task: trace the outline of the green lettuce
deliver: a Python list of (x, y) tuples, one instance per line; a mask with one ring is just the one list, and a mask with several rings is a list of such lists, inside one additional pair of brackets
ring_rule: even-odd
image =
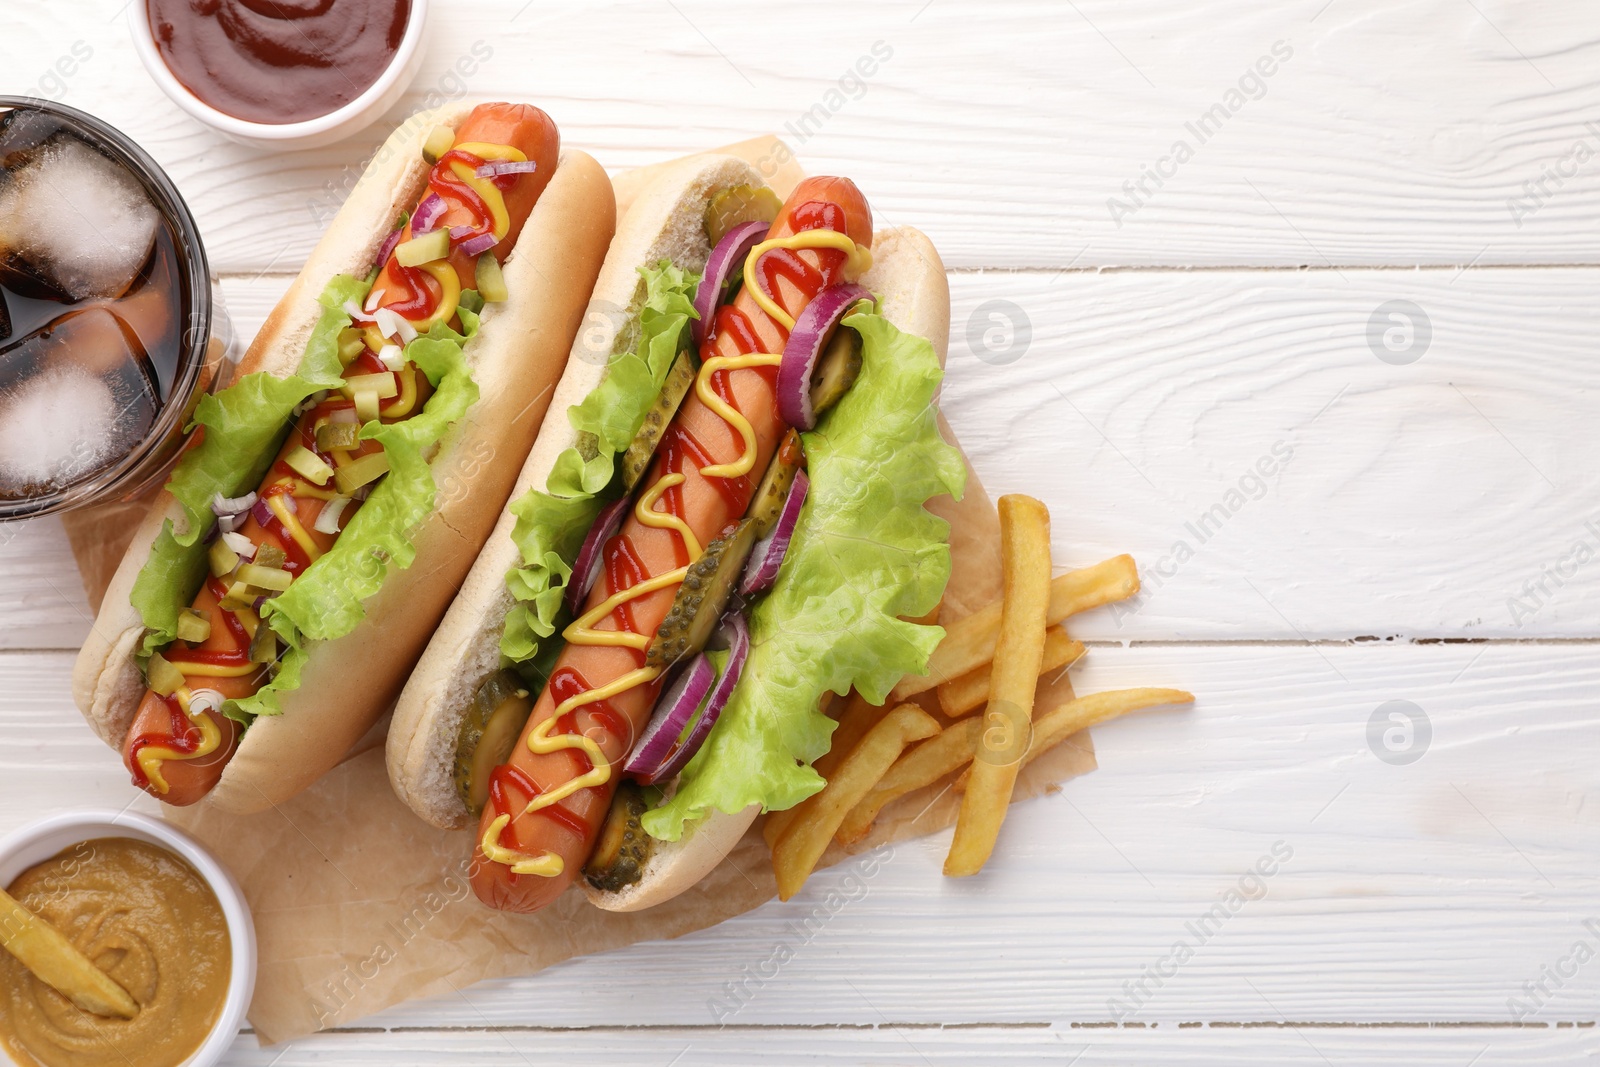
[(509, 572), (505, 581), (514, 599), (501, 639), (501, 654), (517, 665), (536, 659), (540, 644), (554, 634), (571, 563), (604, 503), (599, 497), (614, 478), (616, 457), (628, 448), (665, 382), (666, 375), (684, 343), (686, 326), (696, 315), (691, 301), (699, 279), (664, 260), (655, 268), (640, 268), (646, 294), (639, 316), (639, 339), (632, 349), (612, 354), (602, 381), (583, 401), (569, 408), (566, 416), (578, 434), (578, 443), (558, 456), (543, 490), (534, 486), (509, 507), (517, 520), (512, 533), (523, 563)]
[(944, 630), (901, 620), (926, 614), (940, 601), (950, 573), (948, 524), (925, 511), (924, 502), (939, 494), (960, 495), (966, 474), (959, 452), (940, 437), (934, 396), (943, 372), (930, 342), (900, 332), (879, 314), (858, 311), (845, 319), (863, 338), (863, 368), (855, 386), (804, 440), (810, 479), (809, 496), (775, 586), (750, 612), (752, 647), (739, 683), (706, 742), (681, 773), (676, 793), (660, 807), (644, 814), (643, 827), (655, 838), (677, 841), (686, 825), (716, 809), (733, 815), (756, 803), (769, 811), (789, 808), (822, 789), (824, 781), (809, 765), (827, 750), (834, 723), (818, 706), (826, 691), (844, 694), (853, 687), (872, 703), (881, 703), (903, 675), (923, 672)]
[[(383, 443), (391, 469), (348, 523), (334, 547), (299, 575), (287, 591), (264, 606), (263, 616), (285, 645), (274, 679), (251, 697), (224, 703), (224, 713), (246, 724), (257, 715), (281, 713), (280, 695), (298, 687), (309, 643), (348, 634), (363, 619), (362, 601), (379, 590), (389, 567), (409, 567), (415, 556), (410, 534), (434, 507), (436, 488), (426, 456), (479, 397), (463, 355), (464, 342), (477, 331), (478, 317), (467, 306), (461, 310), (462, 334), (441, 325), (406, 345), (405, 354), (428, 378), (435, 390), (417, 416), (395, 424), (366, 423), (361, 437)], [(294, 409), (319, 390), (337, 387), (342, 381), (337, 345), (339, 332), (351, 324), (344, 303), (364, 300), (370, 282), (338, 275), (318, 298), (324, 310), (311, 334), (297, 374), (283, 379), (255, 373), (199, 403), (193, 423), (204, 428), (204, 438), (176, 466), (168, 488), (184, 507), (186, 528), (179, 533), (168, 522), (134, 585), (132, 600), (147, 628), (146, 653), (175, 640), (177, 618), (204, 578), (207, 551), (200, 539), (213, 521), (209, 503), (215, 493), (236, 497), (259, 484), (291, 423)]]
[(310, 335), (297, 374), (280, 379), (262, 371), (245, 376), (227, 388), (200, 398), (189, 431), (196, 435), (171, 474), (166, 488), (184, 509), (180, 529), (168, 520), (153, 546), (152, 553), (136, 579), (130, 599), (147, 629), (141, 653), (146, 655), (175, 641), (177, 619), (204, 578), (207, 551), (201, 539), (216, 519), (210, 507), (213, 496), (238, 497), (258, 486), (288, 430), (294, 409), (319, 390), (336, 387), (341, 381), (337, 334), (351, 323), (344, 302), (364, 300), (369, 283), (343, 275), (334, 277), (319, 299), (323, 310)]

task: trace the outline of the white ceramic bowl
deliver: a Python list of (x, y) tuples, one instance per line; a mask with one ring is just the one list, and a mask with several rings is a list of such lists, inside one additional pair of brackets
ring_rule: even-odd
[(205, 104), (178, 81), (158, 52), (144, 0), (136, 0), (128, 5), (128, 24), (137, 53), (150, 76), (175, 103), (194, 118), (232, 140), (256, 148), (284, 150), (317, 148), (343, 140), (370, 125), (395, 103), (413, 80), (423, 60), (422, 44), (428, 12), (428, 0), (411, 0), (410, 14), (399, 48), (378, 79), (353, 101), (325, 115), (300, 122), (280, 124), (257, 123), (232, 116)]
[(131, 812), (87, 809), (54, 815), (24, 827), (0, 840), (0, 886), (6, 886), (28, 869), (85, 840), (100, 838), (131, 838), (164, 847), (182, 857), (202, 876), (218, 898), (226, 920), (232, 947), (232, 965), (227, 996), (215, 1028), (199, 1048), (180, 1067), (210, 1067), (218, 1062), (232, 1045), (240, 1029), (253, 994), (257, 961), (256, 940), (250, 912), (242, 891), (225, 868), (187, 834), (157, 819)]

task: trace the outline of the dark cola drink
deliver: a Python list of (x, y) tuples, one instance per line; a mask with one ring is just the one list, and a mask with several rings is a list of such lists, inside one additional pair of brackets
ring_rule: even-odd
[(200, 391), (215, 386), (224, 364), (220, 343), (211, 337), (213, 305), (204, 258), (192, 218), (170, 181), (137, 145), (90, 115), (45, 102), (0, 97), (0, 519), (131, 496), (161, 476), (181, 447), (183, 423)]

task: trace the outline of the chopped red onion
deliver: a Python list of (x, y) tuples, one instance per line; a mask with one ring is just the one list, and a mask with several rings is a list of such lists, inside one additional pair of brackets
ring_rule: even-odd
[(805, 471), (796, 471), (794, 482), (771, 532), (753, 547), (738, 590), (742, 596), (749, 596), (768, 590), (775, 582), (798, 522), (809, 487), (809, 480)]
[(693, 302), (699, 318), (691, 324), (692, 336), (696, 347), (703, 345), (712, 332), (714, 314), (730, 286), (739, 276), (750, 250), (765, 237), (770, 228), (768, 223), (754, 221), (735, 226), (724, 235), (711, 252)]
[(250, 510), (251, 515), (259, 525), (264, 527), (275, 517), (264, 499), (258, 501)]
[(224, 532), (220, 535), (224, 544), (243, 560), (253, 560), (258, 547), (245, 535), (235, 532)]
[(812, 382), (817, 363), (829, 335), (850, 308), (860, 301), (871, 299), (870, 291), (857, 284), (843, 284), (822, 291), (801, 311), (786, 343), (778, 374), (777, 393), (780, 415), (788, 425), (803, 431), (812, 430), (817, 422), (812, 399)]
[(446, 203), (438, 194), (430, 192), (418, 205), (411, 219), (411, 234), (413, 238), (422, 236), (432, 231), (447, 209)]
[(462, 254), (469, 256), (478, 256), (499, 244), (499, 240), (492, 231), (461, 242), (457, 247)]
[(231, 498), (222, 496), (220, 492), (214, 494), (211, 503), (212, 512), (220, 517), (237, 515), (247, 511), (255, 504), (258, 498), (256, 493), (252, 491), (240, 497)]
[(537, 161), (515, 161), (508, 160), (487, 163), (477, 168), (475, 172), (476, 177), (482, 179), (529, 173), (534, 173), (537, 169)]
[(574, 617), (580, 614), (584, 603), (603, 566), (603, 546), (618, 530), (631, 505), (631, 499), (625, 496), (602, 510), (591, 527), (574, 562), (572, 574), (565, 589), (564, 599), (568, 609)]
[(404, 231), (404, 226), (393, 229), (378, 248), (373, 264), (373, 269), (381, 269), (388, 260), (394, 249), (398, 244)]

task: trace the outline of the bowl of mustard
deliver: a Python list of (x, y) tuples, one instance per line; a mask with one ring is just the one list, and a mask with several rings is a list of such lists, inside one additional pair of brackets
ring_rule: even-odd
[(80, 953), (127, 991), (139, 1008), (133, 1018), (109, 1017), (86, 1012), (42, 981), (10, 953), (0, 952), (0, 1052), (22, 1067), (206, 1067), (219, 1061), (237, 1036), (253, 993), (256, 963), (255, 931), (244, 895), (229, 873), (189, 836), (160, 820), (127, 811), (87, 810), (55, 814), (0, 839), (0, 885), (21, 906), (59, 931)]

